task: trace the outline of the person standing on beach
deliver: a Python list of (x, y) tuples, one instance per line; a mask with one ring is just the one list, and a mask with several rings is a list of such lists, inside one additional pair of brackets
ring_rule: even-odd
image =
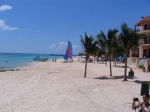
[(97, 56), (97, 64), (99, 62), (99, 58)]
[(56, 59), (55, 57), (55, 61), (56, 63)]

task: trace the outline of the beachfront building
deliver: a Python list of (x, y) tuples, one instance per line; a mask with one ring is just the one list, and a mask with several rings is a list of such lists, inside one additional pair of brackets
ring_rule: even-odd
[(145, 67), (146, 71), (146, 72), (150, 72), (150, 15), (149, 15), (145, 17), (141, 17), (141, 20), (134, 25), (134, 28), (139, 32), (137, 33), (142, 33), (146, 35), (146, 37), (140, 40), (140, 44), (141, 43), (136, 49), (131, 49), (130, 51), (130, 55), (129, 62), (130, 64), (134, 64), (138, 66), (141, 65), (143, 65)]

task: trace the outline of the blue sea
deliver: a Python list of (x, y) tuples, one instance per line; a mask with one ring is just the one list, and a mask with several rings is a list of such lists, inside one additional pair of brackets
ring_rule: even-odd
[(23, 53), (0, 53), (0, 67), (1, 71), (3, 69), (9, 69), (21, 67), (28, 66), (38, 63), (38, 62), (33, 60), (33, 58), (40, 56), (43, 56), (45, 58), (49, 58), (47, 59), (52, 60), (54, 58), (58, 58), (56, 59), (63, 58), (63, 56), (59, 56), (46, 54), (39, 54)]

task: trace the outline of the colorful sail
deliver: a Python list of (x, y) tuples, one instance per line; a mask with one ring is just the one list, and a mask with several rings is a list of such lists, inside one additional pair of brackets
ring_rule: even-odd
[(64, 58), (66, 60), (68, 60), (68, 58), (71, 59), (72, 57), (72, 45), (70, 41), (68, 41), (68, 44), (66, 52)]

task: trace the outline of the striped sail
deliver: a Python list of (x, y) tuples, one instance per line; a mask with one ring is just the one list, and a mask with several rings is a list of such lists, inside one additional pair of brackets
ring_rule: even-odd
[(69, 59), (67, 58), (71, 59), (72, 57), (72, 45), (70, 41), (68, 41), (68, 44), (66, 52), (64, 56), (64, 59), (67, 60)]

